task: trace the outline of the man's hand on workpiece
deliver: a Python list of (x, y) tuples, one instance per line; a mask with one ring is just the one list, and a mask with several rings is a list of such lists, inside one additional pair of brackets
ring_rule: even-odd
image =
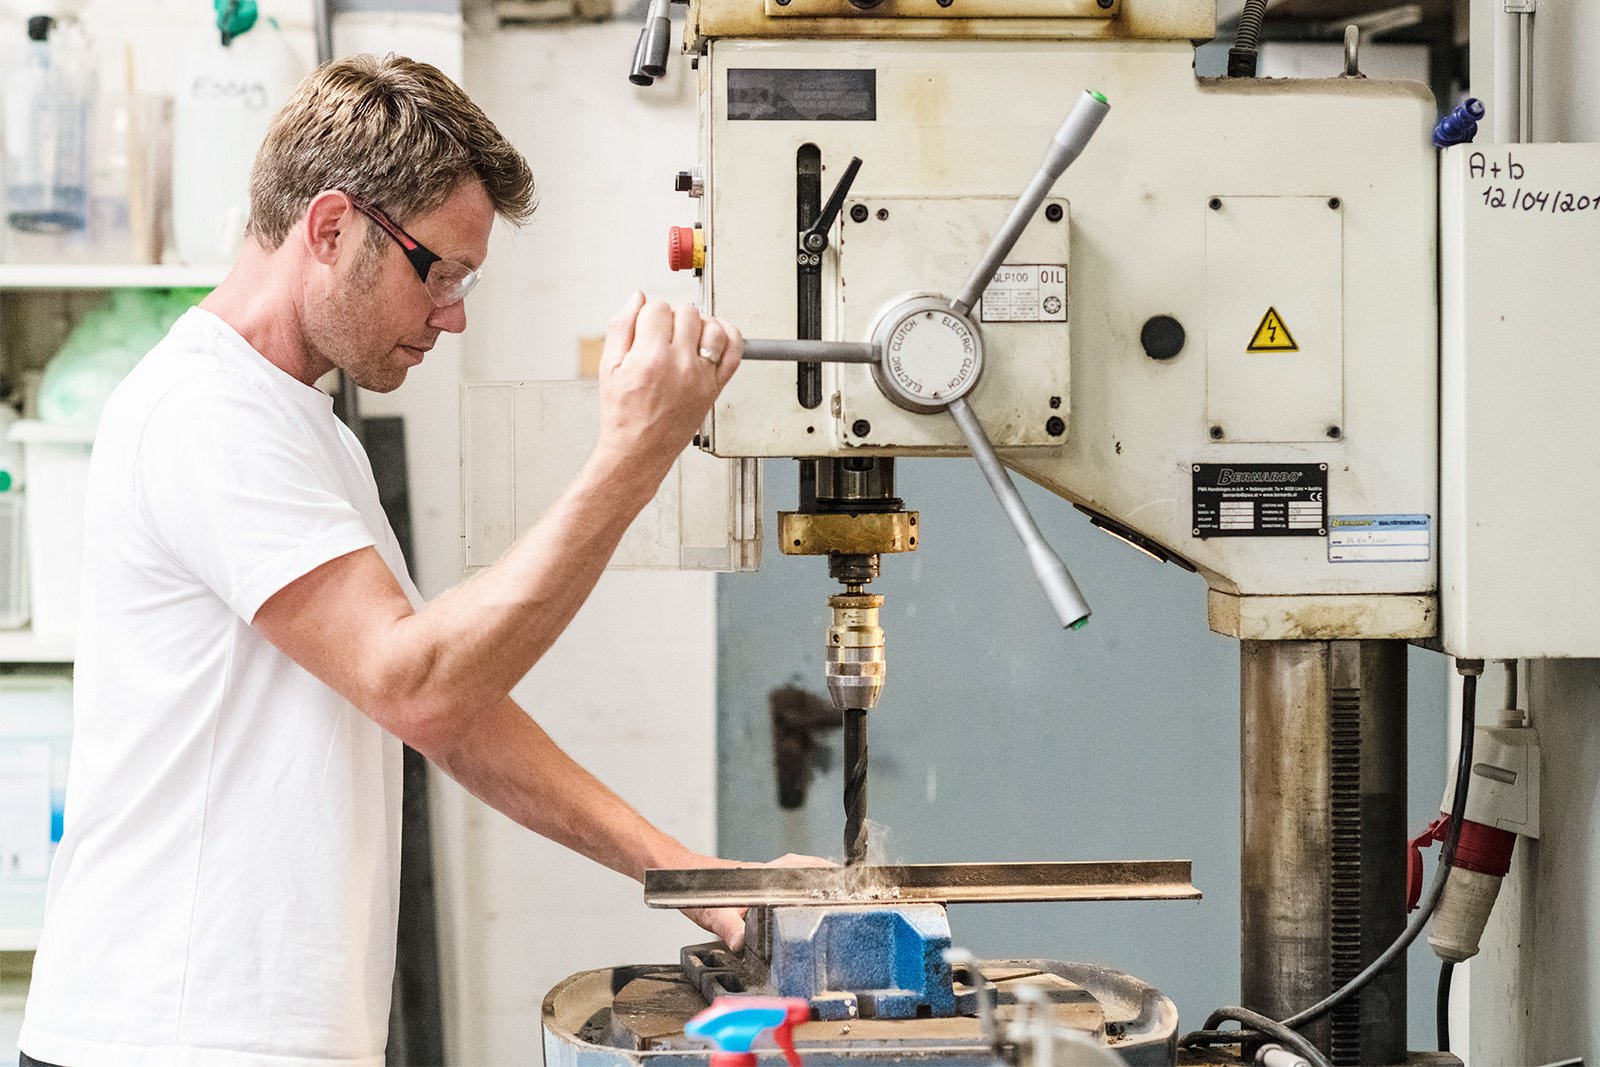
[[(716, 908), (712, 909), (684, 909), (682, 914), (719, 938), (733, 951), (743, 950), (745, 936), (744, 920), (746, 908)], [(694, 865), (700, 867), (753, 868), (772, 867), (829, 867), (837, 865), (822, 858), (793, 854), (787, 854), (767, 863), (757, 863), (730, 861), (709, 857), (702, 857)]]
[(743, 352), (743, 338), (737, 328), (690, 305), (672, 307), (661, 301), (649, 301), (636, 292), (610, 323), (598, 372), (601, 401), (600, 449), (625, 470), (654, 475), (658, 482), (701, 425), (715, 398), (737, 368)]

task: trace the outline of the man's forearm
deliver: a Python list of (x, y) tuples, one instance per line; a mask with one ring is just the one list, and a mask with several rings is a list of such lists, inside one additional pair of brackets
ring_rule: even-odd
[(641, 880), (646, 868), (680, 866), (695, 854), (652, 824), (558, 747), (539, 725), (508, 697), (474, 717), (457, 745), (429, 757), (477, 797), (530, 830), (628, 876)]
[(565, 493), (496, 563), (411, 616), (397, 621), (391, 651), (395, 672), (386, 687), (390, 696), (424, 709), (424, 715), (464, 719), (504, 698), (560, 635), (588, 597), (629, 525), (655, 492), (670, 463), (626, 465), (594, 457)]

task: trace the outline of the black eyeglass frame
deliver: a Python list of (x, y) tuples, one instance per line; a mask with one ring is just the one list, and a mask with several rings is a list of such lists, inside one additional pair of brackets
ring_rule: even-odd
[[(408, 233), (379, 208), (352, 196), (350, 200), (355, 208), (374, 222), (399, 246), (436, 306), (444, 307), (464, 299), (480, 278), (481, 271), (472, 269), (463, 264), (448, 260), (434, 252)], [(456, 268), (461, 274), (450, 283), (451, 290), (441, 294), (428, 282), (434, 266), (440, 262)]]

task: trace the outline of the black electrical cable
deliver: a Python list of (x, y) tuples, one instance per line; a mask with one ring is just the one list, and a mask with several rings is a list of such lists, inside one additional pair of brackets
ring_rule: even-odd
[(1436, 998), (1436, 1029), (1438, 1050), (1442, 1052), (1450, 1052), (1449, 1027), (1449, 1001), (1454, 962), (1442, 960)]
[[(1315, 1020), (1360, 991), (1404, 953), (1424, 929), (1441, 897), (1453, 863), (1465, 813), (1476, 729), (1475, 712), (1477, 679), (1482, 669), (1482, 661), (1458, 661), (1457, 669), (1463, 676), (1460, 729), (1461, 733), (1448, 829), (1441, 851), (1440, 861), (1427, 893), (1402, 934), (1383, 952), (1341, 988), (1314, 1005), (1282, 1021), (1284, 1027), (1296, 1030)], [(1216, 1024), (1209, 1019), (1204, 1029), (1184, 1036), (1179, 1046), (1216, 1044), (1221, 1042), (1213, 1033)], [(1231, 1006), (1215, 1011), (1210, 1019), (1234, 1019), (1247, 1009)], [(1241, 1031), (1227, 1035), (1234, 1040), (1257, 1038), (1262, 1035)]]
[(1287, 1026), (1299, 1027), (1318, 1018), (1362, 989), (1405, 952), (1425, 928), (1442, 894), (1452, 867), (1465, 815), (1475, 736), (1475, 709), (1477, 680), (1482, 661), (1472, 661), (1476, 666), (1464, 669), (1458, 660), (1458, 669), (1463, 675), (1460, 730), (1461, 734), (1449, 823), (1435, 875), (1426, 896), (1399, 938), (1345, 986), (1320, 1002), (1284, 1021)]
[[(1240, 1040), (1240, 1035), (1252, 1032), (1260, 1037), (1274, 1041), (1293, 1051), (1314, 1067), (1331, 1067), (1330, 1061), (1311, 1041), (1288, 1027), (1261, 1014), (1244, 1008), (1230, 1007), (1216, 1010), (1206, 1019), (1205, 1027), (1207, 1031), (1224, 1034), (1230, 1042)], [(1249, 1029), (1235, 1032), (1217, 1030), (1223, 1021), (1234, 1021)]]
[(1267, 0), (1246, 0), (1236, 30), (1234, 43), (1228, 54), (1228, 77), (1256, 77), (1260, 36)]

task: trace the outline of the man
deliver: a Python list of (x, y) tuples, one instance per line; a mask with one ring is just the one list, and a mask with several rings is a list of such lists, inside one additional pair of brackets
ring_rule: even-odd
[[(529, 828), (637, 879), (645, 868), (717, 864), (662, 833), (564, 755), (508, 695), (578, 611), (632, 519), (649, 499), (739, 363), (743, 340), (732, 325), (635, 295), (610, 325), (600, 371), (600, 442), (576, 482), (497, 565), (426, 606), (408, 577), (363, 453), (313, 382), (337, 367), (367, 390), (394, 390), (443, 333), (465, 329), (464, 297), (479, 275), (495, 215), (520, 223), (532, 212), (533, 184), (526, 163), (460, 89), (433, 68), (404, 59), (358, 57), (323, 67), (300, 86), (269, 129), (252, 173), (249, 239), (229, 277), (132, 372), (105, 409), (91, 466), (83, 613), (65, 833), (52, 870), (47, 914), (20, 1043), (24, 1058), (69, 1065), (382, 1064), (398, 914), (401, 741), (415, 747), (481, 798)], [(724, 910), (694, 916), (731, 946), (743, 940), (738, 913)]]

